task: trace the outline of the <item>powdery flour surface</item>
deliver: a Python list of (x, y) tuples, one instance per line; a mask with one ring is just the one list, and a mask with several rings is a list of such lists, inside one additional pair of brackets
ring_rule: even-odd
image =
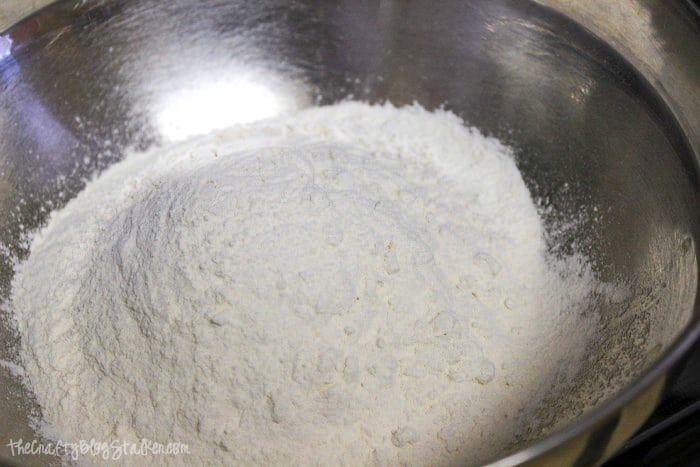
[[(584, 261), (548, 258), (542, 221), (507, 147), (471, 128), (449, 112), (347, 102), (226, 130), (127, 158), (93, 181), (34, 237), (29, 259), (17, 266), (11, 305), (21, 339), (21, 357), (29, 385), (42, 409), (41, 434), (53, 439), (187, 442), (191, 455), (125, 459), (129, 465), (280, 464), (393, 464), (430, 465), (484, 461), (503, 450), (531, 422), (529, 415), (554, 382), (572, 372), (596, 326), (594, 319), (580, 317), (596, 284)], [(99, 459), (84, 457), (82, 463), (98, 463)]]

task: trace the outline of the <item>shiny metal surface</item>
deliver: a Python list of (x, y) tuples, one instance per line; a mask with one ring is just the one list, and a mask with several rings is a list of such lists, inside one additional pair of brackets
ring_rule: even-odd
[[(643, 422), (660, 398), (669, 370), (700, 334), (700, 313), (697, 308), (698, 156), (700, 149), (700, 15), (684, 0), (575, 0), (315, 1), (65, 0), (56, 3), (0, 35), (0, 242), (0, 300), (8, 297), (13, 255), (27, 255), (25, 236), (80, 190), (88, 176), (118, 160), (129, 146), (141, 148), (221, 126), (269, 116), (301, 106), (330, 103), (348, 97), (405, 104), (415, 100), (430, 108), (445, 105), (474, 125), (511, 143), (531, 191), (551, 208), (548, 220), (575, 220), (566, 231), (551, 231), (553, 250), (564, 251), (581, 244), (592, 257), (601, 278), (626, 281), (635, 294), (619, 307), (603, 303), (594, 309), (605, 323), (574, 386), (551, 392), (550, 403), (538, 413), (526, 438), (514, 440), (509, 453), (493, 453), (502, 465), (527, 462), (545, 465), (595, 465), (612, 453)], [(40, 465), (50, 459), (34, 456), (9, 458), (8, 440), (35, 437), (28, 421), (32, 401), (6, 370), (0, 366), (0, 461)], [(7, 318), (0, 320), (0, 359), (11, 359), (16, 341)]]

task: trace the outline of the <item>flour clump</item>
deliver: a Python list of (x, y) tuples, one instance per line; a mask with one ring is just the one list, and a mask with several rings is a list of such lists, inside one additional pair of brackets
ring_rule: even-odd
[(217, 132), (127, 158), (94, 180), (34, 237), (29, 258), (17, 266), (11, 305), (21, 342), (22, 362), (29, 384), (42, 410), (42, 434), (52, 439), (151, 440), (188, 443), (189, 456), (127, 459), (131, 465), (257, 464), (394, 464), (429, 465), (485, 461), (502, 451), (527, 424), (527, 417), (516, 417), (539, 402), (565, 366), (575, 366), (595, 326), (595, 318), (581, 314), (596, 283), (584, 261), (558, 261), (547, 254), (544, 226), (507, 146), (486, 137), (447, 111), (429, 112), (416, 105), (402, 108), (347, 102)]

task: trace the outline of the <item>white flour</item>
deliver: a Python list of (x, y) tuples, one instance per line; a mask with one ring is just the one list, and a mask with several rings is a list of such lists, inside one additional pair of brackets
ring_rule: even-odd
[(177, 441), (189, 444), (190, 456), (128, 459), (128, 464), (369, 464), (402, 463), (422, 465), (483, 461), (500, 452), (529, 422), (527, 409), (535, 408), (555, 380), (573, 372), (596, 322), (580, 316), (596, 283), (582, 261), (559, 262), (547, 257), (541, 219), (507, 148), (442, 111), (345, 103), (246, 126), (236, 127), (145, 154), (132, 155), (92, 182), (34, 238), (29, 259), (17, 267), (12, 298), (24, 369), (43, 412), (42, 434), (60, 440), (98, 439)]

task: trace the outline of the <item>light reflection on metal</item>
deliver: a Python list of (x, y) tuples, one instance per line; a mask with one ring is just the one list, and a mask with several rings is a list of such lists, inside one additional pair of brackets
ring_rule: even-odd
[(7, 58), (11, 56), (11, 50), (13, 42), (9, 35), (0, 35), (0, 63)]
[(6, 109), (6, 114), (12, 122), (20, 127), (25, 134), (32, 135), (32, 145), (27, 144), (26, 149), (45, 156), (44, 161), (50, 161), (54, 166), (74, 165), (72, 150), (77, 142), (74, 134), (66, 128), (56, 116), (45, 106), (40, 97), (28, 82), (22, 79), (21, 66), (11, 53), (12, 39), (3, 34), (0, 38), (0, 80), (8, 89), (12, 89), (13, 105)]
[(295, 98), (294, 93), (284, 92), (274, 88), (274, 84), (264, 83), (262, 79), (252, 76), (243, 76), (234, 74), (231, 78), (211, 78), (191, 81), (191, 86), (165, 95), (156, 109), (156, 125), (162, 137), (169, 141), (178, 141), (193, 135), (204, 134), (213, 130), (272, 117), (299, 107), (301, 99)]

